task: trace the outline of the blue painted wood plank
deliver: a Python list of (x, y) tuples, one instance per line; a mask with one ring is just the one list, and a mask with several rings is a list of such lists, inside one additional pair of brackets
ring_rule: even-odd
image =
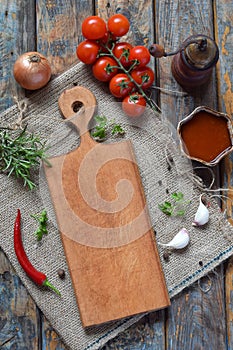
[(24, 96), (24, 92), (19, 87), (13, 77), (13, 65), (19, 55), (24, 52), (35, 49), (35, 4), (34, 0), (24, 1), (19, 2), (11, 0), (9, 1), (5, 0), (1, 1), (0, 22), (0, 53), (1, 51), (0, 60), (1, 73), (0, 86), (0, 111), (2, 111), (10, 106), (14, 103), (13, 95), (17, 95)]
[(103, 350), (157, 350), (166, 350), (165, 343), (165, 312), (166, 311), (162, 310), (157, 312), (151, 313), (145, 317), (136, 324), (132, 326), (127, 330), (118, 335), (116, 338), (108, 342), (102, 349)]
[[(231, 117), (233, 113), (233, 63), (232, 59), (233, 49), (233, 29), (232, 25), (233, 21), (233, 5), (232, 1), (225, 0), (223, 1), (215, 0), (215, 21), (216, 25), (215, 31), (216, 39), (220, 48), (220, 56), (218, 68), (218, 92), (219, 100), (218, 98), (219, 107), (222, 111), (228, 113)], [(233, 350), (233, 297), (232, 299), (233, 291), (233, 258), (231, 258), (228, 265), (226, 268), (226, 281), (225, 285), (226, 297), (226, 313), (227, 335), (227, 350)], [(224, 160), (224, 169), (225, 173), (224, 180), (224, 187), (230, 189), (226, 193), (229, 198), (225, 204), (230, 223), (233, 224), (233, 215), (232, 217), (233, 209), (232, 195), (233, 185), (233, 154), (232, 154)]]
[(23, 350), (34, 350), (38, 349), (38, 333), (39, 329), (38, 324), (38, 315), (35, 303), (33, 301), (12, 268), (1, 249), (0, 252), (0, 349), (8, 350), (12, 349)]
[[(223, 284), (224, 273), (223, 266), (218, 271), (218, 277), (213, 276), (211, 292), (204, 294), (198, 286), (188, 289), (172, 300), (172, 304), (168, 311), (167, 328), (167, 350), (193, 349), (226, 349), (225, 339), (226, 335), (224, 304), (224, 282)], [(212, 6), (212, 1), (189, 1), (156, 1), (157, 43), (162, 44), (167, 52), (171, 52), (177, 49), (183, 41), (192, 35), (200, 33), (214, 37), (214, 12)], [(195, 94), (186, 96), (179, 95), (179, 92), (185, 92), (177, 83), (173, 77), (171, 71), (171, 67), (172, 57), (168, 57), (157, 60), (159, 66), (160, 86), (172, 90), (178, 91), (178, 94), (160, 94), (161, 107), (165, 116), (176, 127), (179, 120), (183, 119), (187, 115), (198, 105), (207, 105), (213, 108), (218, 108), (217, 100), (216, 79), (215, 71), (213, 72), (211, 81), (202, 88), (196, 89)], [(219, 178), (219, 172), (215, 173)]]
[(42, 338), (41, 349), (44, 350), (65, 350), (66, 348), (62, 340), (59, 336), (54, 330), (42, 314), (41, 320), (42, 322)]
[[(232, 70), (233, 66), (231, 56), (233, 51), (232, 36), (232, 26), (233, 16), (232, 14), (233, 6), (232, 2), (226, 1), (221, 2), (216, 0), (216, 18), (221, 18), (221, 20), (217, 21), (216, 36), (218, 43), (221, 48), (220, 61), (218, 73), (219, 105), (222, 110), (230, 115), (233, 113), (233, 106), (232, 102), (233, 98), (232, 88), (233, 84), (233, 77)], [(232, 302), (233, 286), (233, 275), (232, 260), (231, 258), (228, 265), (226, 268), (226, 312), (227, 334), (227, 345), (229, 350), (233, 350), (233, 306)], [(224, 160), (224, 164), (225, 168), (224, 187), (229, 189), (227, 194), (229, 198), (226, 202), (225, 206), (229, 220), (233, 225), (232, 212), (233, 207), (232, 202), (232, 195), (233, 183), (232, 168), (233, 156), (232, 154)]]
[[(37, 309), (31, 298), (12, 268), (1, 249), (0, 251), (0, 341), (0, 348), (21, 350), (38, 348), (38, 317)], [(35, 4), (34, 0), (30, 0), (26, 2), (19, 2), (11, 0), (6, 1), (1, 1), (0, 22), (0, 65), (1, 69), (0, 84), (0, 111), (5, 110), (15, 102), (13, 96), (24, 97), (25, 93), (18, 85), (13, 78), (13, 65), (19, 54), (26, 51), (34, 49), (35, 45)]]
[(216, 271), (211, 273), (200, 281), (199, 285), (196, 284), (195, 287), (187, 289), (184, 293), (174, 299), (168, 314), (168, 342), (167, 349), (175, 350), (186, 349), (194, 350), (195, 349), (203, 349), (207, 350), (218, 349), (222, 350), (227, 349), (225, 341), (226, 337), (224, 299), (224, 281), (223, 277), (224, 271), (223, 264)]
[(81, 24), (85, 17), (92, 15), (94, 11), (93, 4), (91, 0), (80, 1), (76, 0), (74, 1), (70, 0), (65, 1), (59, 0), (50, 1), (36, 0), (37, 34), (37, 50), (45, 55), (51, 64), (53, 74), (58, 74), (67, 69), (77, 61), (76, 50), (77, 44), (83, 40), (81, 29)]

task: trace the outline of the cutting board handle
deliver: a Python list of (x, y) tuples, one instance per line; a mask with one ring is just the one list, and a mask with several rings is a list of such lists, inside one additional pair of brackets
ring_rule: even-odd
[(86, 136), (89, 135), (88, 129), (88, 125), (95, 111), (97, 103), (95, 97), (90, 90), (81, 86), (77, 86), (70, 89), (65, 90), (60, 96), (58, 100), (58, 104), (62, 114), (63, 114), (64, 118), (69, 119), (77, 128), (80, 134), (81, 138), (85, 134)]

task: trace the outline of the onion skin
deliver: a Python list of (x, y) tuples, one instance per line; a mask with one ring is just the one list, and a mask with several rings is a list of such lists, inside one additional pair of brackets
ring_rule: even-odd
[(47, 84), (51, 77), (51, 68), (47, 58), (38, 52), (27, 52), (19, 56), (14, 65), (13, 70), (13, 74), (16, 81), (24, 88), (28, 90), (35, 90), (39, 89), (43, 87)]

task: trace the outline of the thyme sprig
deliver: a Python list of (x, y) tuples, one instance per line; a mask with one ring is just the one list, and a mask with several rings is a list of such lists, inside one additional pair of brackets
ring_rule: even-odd
[(38, 166), (41, 160), (45, 161), (47, 165), (50, 165), (47, 159), (46, 153), (45, 143), (41, 142), (40, 138), (31, 133), (26, 132), (27, 126), (22, 130), (13, 130), (6, 128), (0, 127), (0, 172), (18, 178), (22, 179), (24, 186), (28, 186), (31, 191), (37, 185), (32, 181), (30, 172), (34, 166)]

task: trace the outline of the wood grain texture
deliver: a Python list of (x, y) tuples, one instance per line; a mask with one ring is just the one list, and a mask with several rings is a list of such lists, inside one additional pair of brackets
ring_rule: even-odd
[[(223, 269), (219, 269), (218, 278), (214, 279), (211, 291), (205, 295), (198, 287), (192, 288), (175, 299), (169, 309), (167, 324), (167, 349), (173, 350), (184, 349), (225, 349), (224, 300)], [(213, 37), (214, 31), (212, 20), (213, 16), (212, 1), (184, 1), (180, 2), (168, 1), (157, 1), (156, 11), (157, 27), (156, 37), (158, 43), (163, 45), (168, 52), (174, 50), (190, 35), (202, 33)], [(212, 80), (205, 86), (201, 89), (197, 89), (196, 93), (192, 96), (181, 96), (174, 94), (160, 93), (161, 107), (165, 117), (169, 119), (175, 127), (181, 119), (199, 105), (206, 105), (215, 109), (217, 108), (217, 96), (215, 76), (215, 72), (213, 72)], [(171, 75), (171, 58), (163, 58), (158, 61), (160, 85), (161, 87), (178, 91), (183, 91)], [(211, 327), (206, 326), (210, 320), (217, 320), (212, 322)], [(210, 304), (209, 300), (217, 300), (218, 302)]]
[(81, 319), (84, 327), (95, 325), (149, 311), (165, 308), (170, 304), (165, 282), (152, 228), (148, 214), (144, 193), (132, 146), (130, 140), (109, 144), (97, 143), (92, 138), (88, 130), (88, 124), (94, 114), (96, 103), (94, 95), (85, 88), (78, 86), (63, 92), (58, 101), (60, 109), (66, 118), (72, 117), (74, 112), (72, 107), (78, 102), (83, 104), (84, 110), (71, 120), (79, 131), (81, 140), (79, 147), (68, 154), (48, 159), (53, 166), (44, 168), (57, 218), (66, 257), (79, 307)]
[(119, 1), (119, 0), (108, 1), (104, 0), (97, 0), (96, 3), (96, 13), (106, 20), (112, 15), (116, 13), (120, 13), (126, 16), (130, 23), (130, 29), (128, 33), (123, 37), (122, 36), (122, 41), (125, 40), (129, 41), (132, 45), (143, 45), (148, 46), (153, 39), (154, 33), (154, 27), (153, 6), (154, 0), (147, 0), (143, 1), (139, 0), (134, 1), (124, 0)]
[[(156, 21), (157, 25), (156, 36), (156, 42), (164, 46), (165, 50), (169, 52), (176, 50), (183, 41), (191, 35), (202, 33), (213, 37), (213, 25), (212, 20), (213, 16), (212, 1), (190, 1), (156, 1)], [(201, 89), (196, 89), (195, 96), (186, 95), (180, 95), (179, 92), (185, 93), (181, 87), (176, 82), (171, 73), (171, 65), (172, 57), (157, 59), (160, 87), (167, 89), (178, 91), (178, 94), (166, 93), (160, 93), (161, 107), (165, 118), (167, 118), (176, 126), (178, 122), (188, 114), (196, 107), (200, 105), (206, 105), (213, 108), (217, 108), (217, 98), (215, 86), (215, 70), (213, 73), (213, 79)]]
[(38, 315), (35, 303), (33, 301), (15, 273), (1, 249), (0, 251), (0, 348), (6, 350), (14, 348), (18, 350), (34, 349), (38, 349), (38, 337), (37, 335), (39, 331), (38, 324)]
[[(80, 0), (61, 1), (51, 0), (41, 1), (43, 0), (36, 0), (36, 11), (35, 15), (37, 19), (36, 34), (37, 49), (48, 58), (51, 64), (53, 76), (57, 75), (77, 62), (76, 47), (83, 39), (81, 31), (81, 24), (85, 17), (94, 14), (93, 0), (78, 1)], [(45, 318), (42, 318), (42, 342), (41, 349), (51, 350), (55, 350), (65, 349), (65, 345), (60, 341), (58, 335), (52, 330), (50, 325)]]
[[(122, 13), (129, 19), (132, 30), (125, 36), (122, 39), (134, 44), (142, 45), (143, 44), (149, 45), (155, 41), (154, 34), (156, 22), (154, 16), (155, 1), (140, 1), (118, 0), (109, 1), (105, 0), (96, 0), (96, 13), (106, 19), (112, 14), (117, 13)], [(130, 329), (117, 336), (114, 340), (109, 342), (107, 346), (103, 348), (104, 350), (111, 349), (136, 349), (161, 349), (165, 349), (165, 338), (164, 331), (165, 313), (162, 309), (158, 314), (155, 312), (152, 317), (146, 316), (143, 321), (130, 327)], [(153, 59), (151, 60), (150, 65), (153, 69), (155, 68)], [(157, 322), (152, 322), (155, 318)], [(146, 330), (146, 335), (145, 337), (144, 330)]]
[[(18, 350), (33, 349), (37, 349), (39, 345), (39, 328), (38, 311), (33, 301), (17, 276), (1, 249), (0, 252), (0, 304), (1, 314), (0, 347), (5, 350), (14, 348)], [(23, 52), (35, 49), (35, 0), (23, 1), (5, 1), (1, 1), (0, 22), (0, 67), (1, 75), (0, 86), (1, 90), (0, 97), (0, 108), (1, 112), (16, 102), (12, 96), (17, 96), (19, 100), (25, 96), (25, 91), (20, 88), (13, 78), (12, 69), (14, 63), (18, 56)]]
[(59, 0), (49, 1), (37, 0), (37, 6), (36, 10), (37, 20), (37, 50), (44, 54), (48, 59), (52, 66), (52, 74), (58, 74), (67, 69), (77, 61), (76, 50), (78, 43), (82, 41), (83, 37), (81, 31), (81, 25), (84, 18), (93, 14), (92, 1), (71, 1), (73, 0), (65, 1)]
[(42, 314), (41, 317), (41, 333), (42, 331), (41, 343), (38, 350), (65, 350), (67, 349), (61, 339), (51, 326), (47, 320)]
[(233, 296), (233, 258), (230, 258), (226, 268), (225, 290), (226, 296), (226, 316), (227, 330), (228, 350), (232, 350), (233, 348), (233, 308), (232, 304)]
[(225, 342), (226, 335), (224, 322), (225, 318), (225, 311), (223, 302), (224, 294), (223, 265), (220, 268), (216, 269), (215, 273), (211, 273), (202, 279), (199, 284), (188, 289), (181, 295), (173, 299), (172, 306), (168, 311), (168, 328), (167, 332), (168, 336), (168, 340), (167, 349), (172, 350), (188, 349), (192, 350), (199, 349), (227, 349)]
[(18, 96), (19, 99), (24, 97), (25, 93), (14, 80), (12, 70), (13, 65), (19, 55), (26, 51), (35, 49), (35, 4), (34, 0), (16, 2), (12, 0), (8, 1), (1, 1), (0, 24), (1, 31), (0, 32), (0, 49), (1, 53), (0, 58), (0, 70), (1, 74), (0, 89), (0, 110), (2, 111), (15, 103), (13, 96)]
[[(219, 108), (223, 111), (232, 116), (233, 110), (233, 86), (232, 88), (233, 80), (233, 76), (232, 71), (233, 65), (231, 57), (233, 50), (231, 27), (233, 19), (233, 13), (232, 15), (233, 5), (231, 2), (227, 1), (219, 2), (221, 1), (216, 1), (215, 11), (216, 31), (216, 37), (218, 44), (221, 49), (220, 52), (220, 61), (218, 67), (218, 97)], [(233, 201), (233, 192), (232, 169), (232, 164), (233, 158), (232, 154), (226, 158), (224, 163), (225, 167), (224, 186), (229, 189), (227, 194), (229, 198), (225, 204), (229, 220), (233, 225), (232, 215)], [(218, 22), (218, 18), (222, 18), (222, 20)]]
[[(233, 20), (233, 3), (230, 1), (221, 1), (215, 0), (215, 9), (216, 37), (220, 50), (220, 63), (218, 66), (218, 85), (219, 107), (223, 111), (232, 116), (233, 110), (233, 64), (232, 60), (233, 48), (232, 26)], [(225, 292), (226, 294), (226, 318), (227, 328), (228, 350), (233, 350), (233, 301), (232, 297), (233, 293), (233, 259), (231, 258), (226, 268)], [(233, 202), (233, 183), (232, 179), (233, 169), (233, 157), (232, 154), (224, 160), (224, 171), (225, 175), (223, 181), (224, 187), (229, 189), (227, 193), (226, 193), (229, 199), (225, 201), (224, 206), (227, 212), (227, 215), (231, 224), (233, 224), (232, 216)]]
[(165, 313), (163, 309), (159, 311), (150, 313), (150, 314), (142, 318), (139, 322), (120, 334), (114, 339), (108, 342), (103, 348), (103, 350), (152, 350), (166, 350), (165, 327)]

